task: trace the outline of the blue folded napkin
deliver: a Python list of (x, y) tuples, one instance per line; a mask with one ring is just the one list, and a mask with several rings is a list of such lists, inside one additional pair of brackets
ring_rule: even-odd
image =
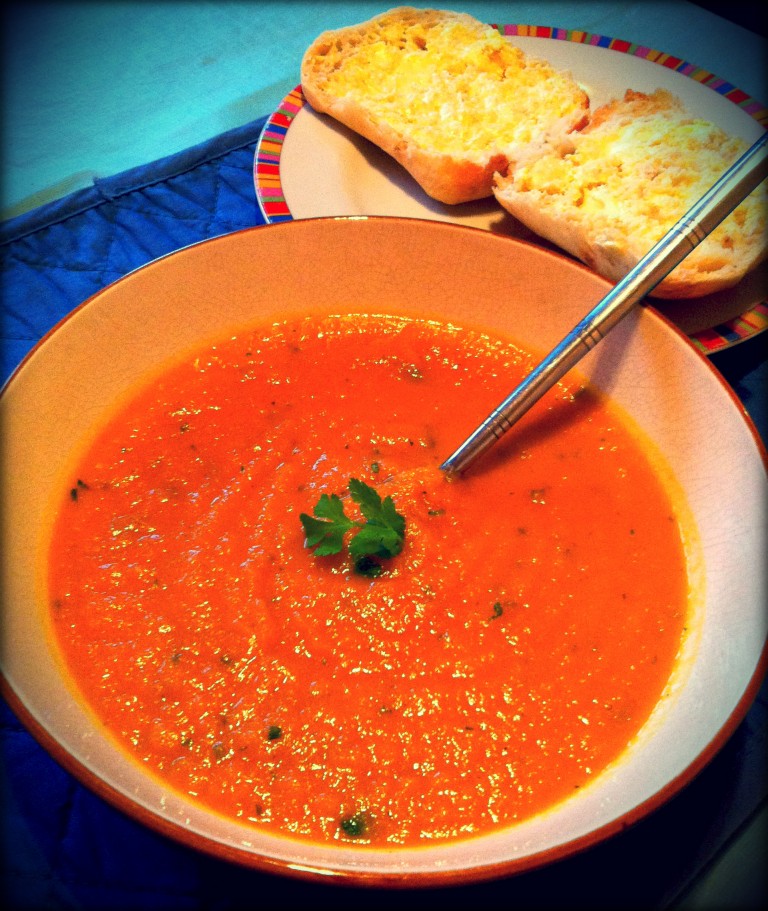
[(4, 380), (33, 344), (70, 310), (113, 281), (156, 258), (190, 244), (235, 230), (264, 223), (255, 198), (252, 175), (255, 146), (264, 124), (263, 118), (187, 150), (106, 179), (95, 180), (93, 185), (0, 225), (0, 249), (2, 257), (2, 324), (0, 328), (0, 381)]

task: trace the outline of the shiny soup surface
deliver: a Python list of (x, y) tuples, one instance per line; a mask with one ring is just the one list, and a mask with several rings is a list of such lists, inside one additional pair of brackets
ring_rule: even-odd
[[(49, 585), (51, 629), (81, 697), (134, 760), (183, 794), (248, 825), (308, 840), (392, 847), (466, 838), (526, 819), (582, 789), (626, 749), (664, 692), (686, 633), (689, 593), (680, 522), (659, 473), (619, 411), (576, 380), (556, 388), (462, 479), (450, 479), (437, 467), (534, 364), (532, 358), (507, 340), (426, 320), (359, 315), (313, 317), (252, 328), (173, 364), (121, 402), (78, 455), (58, 505), (50, 548)], [(366, 528), (378, 535), (377, 514), (364, 515), (349, 488), (369, 490), (400, 519), (399, 552), (356, 556), (351, 542)], [(348, 521), (339, 552), (317, 555), (300, 516), (312, 516), (323, 495)]]

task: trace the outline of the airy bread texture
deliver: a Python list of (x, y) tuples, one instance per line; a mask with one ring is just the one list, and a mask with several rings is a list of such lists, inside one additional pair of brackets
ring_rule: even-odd
[[(747, 148), (747, 144), (722, 132), (716, 125), (687, 117), (678, 98), (662, 89), (649, 95), (633, 91), (594, 111), (590, 124), (579, 133), (570, 135), (567, 146), (553, 149), (497, 177), (494, 194), (503, 207), (533, 231), (563, 248), (612, 281), (620, 281)], [(658, 285), (653, 295), (662, 298), (694, 298), (731, 287), (767, 255), (766, 225), (768, 190), (765, 181)]]
[(468, 15), (440, 10), (398, 7), (361, 24), (321, 34), (306, 51), (300, 68), (303, 93), (314, 110), (327, 114), (384, 149), (412, 175), (428, 195), (444, 203), (455, 204), (492, 196), (494, 173), (505, 174), (511, 163), (588, 122), (589, 97), (568, 74), (558, 71), (544, 61), (528, 57), (497, 32)]

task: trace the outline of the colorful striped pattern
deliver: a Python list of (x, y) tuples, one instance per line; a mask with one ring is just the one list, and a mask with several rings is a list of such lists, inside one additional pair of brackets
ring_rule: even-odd
[(258, 142), (255, 166), (255, 179), (258, 202), (266, 222), (272, 223), (293, 220), (285, 198), (281, 183), (279, 164), (283, 142), (294, 117), (303, 106), (305, 101), (299, 85), (282, 100), (278, 109), (266, 122)]
[(707, 355), (757, 335), (768, 328), (768, 303), (763, 301), (748, 311), (733, 319), (709, 329), (703, 330), (691, 336), (694, 346)]
[[(576, 30), (518, 24), (492, 26), (506, 36), (534, 37), (569, 41), (613, 50), (642, 58), (680, 73), (701, 83), (734, 103), (759, 123), (768, 128), (768, 111), (744, 92), (722, 79), (677, 57), (626, 41)], [(293, 119), (306, 102), (298, 85), (282, 102), (277, 110), (266, 123), (257, 146), (254, 167), (254, 179), (258, 203), (266, 222), (273, 223), (292, 220), (292, 216), (281, 185), (279, 162), (285, 137)], [(692, 335), (693, 344), (708, 355), (768, 329), (768, 304), (761, 302), (749, 311), (727, 322)]]
[(768, 126), (768, 110), (752, 99), (745, 92), (722, 79), (677, 57), (620, 39), (611, 38), (581, 31), (538, 26), (516, 25), (493, 26), (506, 36), (537, 37), (570, 41), (613, 50), (642, 58), (683, 74), (699, 82), (726, 97), (764, 126)]

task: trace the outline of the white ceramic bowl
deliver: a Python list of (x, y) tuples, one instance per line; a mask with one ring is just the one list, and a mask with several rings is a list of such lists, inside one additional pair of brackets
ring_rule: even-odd
[(690, 546), (699, 630), (677, 676), (673, 694), (662, 701), (633, 748), (607, 773), (562, 806), (524, 823), (477, 839), (417, 849), (371, 850), (342, 845), (314, 846), (254, 830), (215, 815), (160, 786), (106, 739), (73, 694), (45, 632), (44, 560), (48, 506), (68, 454), (116, 397), (142, 374), (176, 352), (265, 316), (305, 312), (308, 301), (339, 311), (373, 301), (383, 310), (431, 315), (508, 332), (530, 349), (543, 355), (608, 291), (608, 284), (566, 258), (485, 231), (436, 222), (389, 218), (309, 219), (254, 229), (199, 244), (158, 260), (111, 285), (72, 313), (35, 348), (7, 385), (0, 400), (4, 518), (2, 526), (2, 674), (10, 704), (53, 756), (96, 792), (151, 827), (192, 846), (244, 864), (304, 877), (341, 877), (357, 883), (410, 886), (468, 882), (538, 866), (610, 836), (669, 798), (713, 756), (745, 714), (764, 672), (766, 632), (764, 560), (766, 484), (765, 452), (741, 406), (707, 361), (678, 332), (651, 310), (638, 308), (584, 359), (579, 370), (620, 403), (655, 445), (683, 491), (697, 532)]

